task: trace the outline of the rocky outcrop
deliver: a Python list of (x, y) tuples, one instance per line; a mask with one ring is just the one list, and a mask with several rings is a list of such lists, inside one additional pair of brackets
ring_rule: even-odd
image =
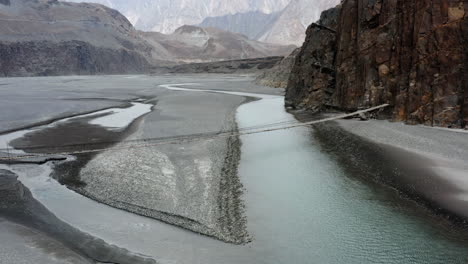
[[(449, 127), (465, 127), (468, 118), (467, 111), (467, 40), (468, 30), (467, 21), (468, 2), (461, 0), (344, 0), (341, 5), (337, 18), (336, 34), (325, 33), (328, 29), (309, 29), (306, 43), (300, 52), (306, 56), (298, 56), (288, 87), (287, 103), (296, 108), (319, 110), (325, 107), (332, 107), (350, 111), (388, 103), (392, 106), (382, 115), (397, 121), (404, 121), (410, 124), (420, 124)], [(310, 61), (320, 65), (320, 69), (326, 69), (330, 64), (330, 57), (334, 57), (330, 73), (326, 78), (311, 69)], [(329, 44), (335, 48), (331, 52), (324, 42), (324, 38), (329, 39)], [(318, 24), (327, 27), (326, 22), (320, 20)], [(329, 54), (323, 58), (320, 54)]]
[(255, 83), (259, 85), (272, 87), (277, 88), (286, 88), (287, 86), (291, 71), (296, 59), (296, 57), (299, 53), (300, 49), (296, 49), (288, 56), (283, 59), (271, 68), (263, 72), (256, 77)]
[(330, 104), (332, 95), (335, 89), (335, 77), (336, 73), (335, 68), (336, 41), (337, 19), (341, 9), (338, 7), (323, 12), (319, 21), (310, 25), (307, 31), (307, 38), (297, 57), (290, 75), (289, 82), (287, 86), (286, 97), (287, 104), (299, 108), (303, 108), (316, 111), (322, 110), (324, 106)]

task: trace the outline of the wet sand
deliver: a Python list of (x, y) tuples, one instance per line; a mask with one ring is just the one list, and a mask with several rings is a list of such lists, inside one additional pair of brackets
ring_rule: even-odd
[[(136, 255), (126, 250), (108, 244), (102, 240), (94, 237), (79, 230), (60, 220), (43, 205), (34, 198), (28, 188), (23, 185), (17, 178), (17, 175), (11, 171), (0, 169), (0, 215), (10, 221), (38, 231), (44, 233), (44, 236), (39, 235), (35, 236), (47, 240), (56, 240), (62, 246), (58, 246), (65, 255), (63, 258), (82, 256), (90, 262), (121, 263), (133, 264), (134, 263), (157, 263), (150, 258)], [(52, 250), (51, 245), (46, 246), (42, 246), (44, 250)], [(73, 251), (78, 254), (74, 256), (69, 251)]]
[[(102, 149), (108, 148), (114, 146), (136, 131), (144, 116), (142, 116), (133, 121), (127, 128), (121, 131), (111, 131), (98, 125), (89, 124), (90, 121), (101, 115), (92, 118), (88, 117), (78, 119), (49, 128), (41, 129), (28, 134), (11, 142), (11, 145), (16, 149), (22, 150), (29, 154), (56, 153), (70, 152), (83, 150)], [(51, 176), (61, 183), (76, 191), (87, 184), (81, 180), (79, 173), (81, 168), (94, 158), (99, 153), (87, 153), (77, 155), (73, 158), (69, 156), (64, 162), (56, 162), (53, 172)]]
[(3, 242), (0, 247), (0, 256), (2, 256), (1, 263), (13, 263), (17, 264), (38, 263), (63, 264), (93, 264), (92, 260), (86, 258), (71, 250), (58, 241), (53, 239), (34, 229), (23, 226), (0, 218), (0, 232), (2, 235)]

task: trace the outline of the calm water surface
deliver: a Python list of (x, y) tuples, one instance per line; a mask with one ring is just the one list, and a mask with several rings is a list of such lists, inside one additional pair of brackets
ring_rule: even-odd
[[(242, 137), (242, 155), (240, 173), (247, 192), (245, 196), (250, 230), (256, 239), (251, 246), (257, 250), (257, 263), (415, 263), (468, 263), (468, 248), (446, 238), (429, 222), (393, 207), (393, 202), (385, 201), (379, 192), (351, 177), (347, 177), (333, 159), (320, 151), (308, 128), (294, 129), (246, 136)], [(260, 123), (266, 123), (294, 118), (283, 110), (283, 98), (262, 100), (241, 106), (238, 111), (239, 127), (248, 127)]]

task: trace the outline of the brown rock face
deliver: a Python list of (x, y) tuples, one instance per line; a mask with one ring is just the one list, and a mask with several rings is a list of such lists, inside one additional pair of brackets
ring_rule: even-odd
[(339, 8), (333, 8), (322, 13), (321, 18), (317, 23), (313, 23), (307, 30), (307, 37), (303, 46), (296, 58), (296, 60), (289, 78), (286, 94), (286, 105), (310, 110), (319, 111), (326, 105), (330, 103), (331, 97), (335, 89), (335, 65), (337, 20), (340, 10)]
[[(420, 124), (450, 127), (465, 127), (468, 120), (467, 99), (468, 90), (467, 83), (467, 42), (468, 28), (467, 24), (468, 0), (344, 0), (338, 19), (334, 67), (336, 74), (334, 90), (329, 103), (325, 100), (325, 104), (345, 110), (352, 110), (370, 107), (386, 103), (392, 104), (392, 108), (387, 111), (386, 116), (398, 121), (405, 121), (411, 124)], [(324, 104), (320, 97), (308, 95), (303, 92), (299, 96), (286, 99), (297, 107), (303, 107), (298, 101), (304, 104), (306, 108), (316, 109), (310, 106)], [(302, 50), (313, 49), (310, 53), (315, 54), (329, 50), (313, 47), (314, 43), (321, 41), (316, 32), (309, 32), (308, 41)], [(290, 90), (310, 90), (310, 86), (290, 80)], [(299, 72), (307, 66), (298, 58), (293, 72)], [(313, 85), (312, 90), (323, 90), (322, 85)], [(309, 71), (310, 79), (316, 79), (315, 71)], [(304, 83), (313, 83), (318, 80), (309, 80)]]
[[(465, 127), (465, 129), (468, 129), (468, 49), (465, 47), (468, 47), (468, 19), (466, 19), (467, 15), (467, 12), (465, 11), (465, 19), (463, 19), (461, 23), (462, 33), (464, 37), (463, 41), (465, 49), (464, 50), (465, 54), (464, 55), (463, 78), (463, 88), (464, 93), (462, 106), (463, 124)], [(465, 2), (465, 10), (467, 10), (468, 10), (467, 4)]]

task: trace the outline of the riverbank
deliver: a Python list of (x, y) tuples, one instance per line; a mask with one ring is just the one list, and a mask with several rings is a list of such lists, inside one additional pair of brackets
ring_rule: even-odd
[[(154, 264), (156, 262), (150, 258), (137, 255), (132, 253), (127, 250), (110, 245), (102, 240), (92, 236), (77, 229), (59, 219), (37, 200), (33, 196), (29, 189), (20, 182), (16, 174), (8, 170), (0, 169), (0, 216), (18, 224), (15, 225), (9, 222), (4, 222), (0, 217), (0, 221), (3, 230), (8, 230), (8, 235), (19, 241), (18, 237), (12, 236), (12, 226), (17, 230), (21, 229), (24, 233), (30, 233), (30, 243), (37, 243), (33, 248), (39, 248), (49, 253), (39, 255), (40, 250), (29, 250), (28, 254), (42, 257), (49, 260), (54, 254), (56, 259), (60, 259), (65, 263), (74, 263), (78, 257), (81, 263), (95, 263), (95, 262), (131, 264), (135, 263)], [(0, 256), (4, 259), (17, 258), (14, 256), (10, 256), (11, 253), (3, 252)], [(22, 261), (34, 261), (25, 257)], [(1, 241), (1, 245), (7, 241)]]
[(464, 230), (468, 230), (467, 222), (468, 218), (468, 167), (468, 134), (461, 130), (445, 130), (422, 126), (412, 126), (380, 120), (359, 121), (352, 119), (314, 126), (315, 134), (325, 151), (332, 153), (339, 161), (342, 166), (352, 174), (367, 180), (385, 184), (396, 189), (402, 197), (406, 197), (429, 209), (448, 223)]

